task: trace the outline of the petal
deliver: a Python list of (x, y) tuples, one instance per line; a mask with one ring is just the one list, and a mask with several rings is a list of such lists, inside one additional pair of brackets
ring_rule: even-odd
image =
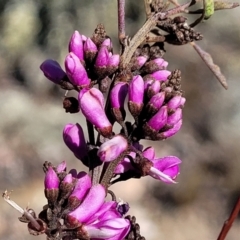
[(70, 223), (71, 225), (71, 221), (75, 221), (76, 219), (81, 223), (87, 222), (100, 208), (104, 202), (104, 200), (106, 195), (106, 191), (104, 187), (102, 185), (98, 184), (93, 186), (92, 186), (89, 192), (80, 206), (66, 216), (66, 222)]

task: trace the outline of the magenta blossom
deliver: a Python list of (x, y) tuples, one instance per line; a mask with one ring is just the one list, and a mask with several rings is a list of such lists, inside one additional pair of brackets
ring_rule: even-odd
[(97, 153), (101, 161), (105, 162), (109, 162), (114, 160), (115, 159), (128, 148), (128, 143), (127, 139), (120, 135), (116, 135), (111, 139), (103, 143), (100, 147)]
[(69, 42), (69, 52), (73, 52), (78, 58), (79, 60), (83, 60), (84, 55), (83, 48), (83, 39), (81, 35), (78, 31), (75, 31), (71, 37), (70, 41)]
[(72, 84), (78, 86), (83, 86), (85, 87), (89, 85), (90, 84), (90, 80), (88, 77), (86, 70), (82, 64), (77, 56), (72, 52), (71, 52), (66, 56), (65, 61), (65, 66), (66, 72)]
[(55, 61), (51, 59), (47, 59), (41, 64), (40, 68), (43, 72), (46, 77), (53, 82), (57, 84), (59, 84), (65, 77), (66, 79), (66, 74), (61, 67), (58, 62)]
[(130, 224), (128, 220), (124, 219), (121, 215), (117, 210), (117, 206), (116, 202), (112, 201), (108, 202), (104, 202), (105, 198), (106, 192), (105, 188), (99, 184), (92, 186), (90, 190), (79, 207), (78, 207), (67, 215), (65, 219), (65, 224), (70, 227), (78, 227), (78, 234), (79, 238), (83, 238), (83, 236), (87, 236), (91, 239), (99, 239), (122, 240), (126, 236), (130, 228)]
[(87, 146), (82, 128), (78, 123), (76, 124), (68, 124), (64, 127), (63, 134), (63, 139), (65, 143), (68, 147), (74, 154), (78, 159), (83, 160), (87, 153)]
[(101, 91), (95, 88), (90, 88), (92, 89), (85, 89), (81, 90), (78, 97), (80, 105), (80, 109), (81, 109), (83, 114), (87, 119), (90, 122), (94, 125), (95, 125), (97, 129), (102, 135), (107, 137), (111, 135), (112, 131), (112, 126), (107, 117), (104, 110), (104, 100), (103, 95)]
[[(174, 181), (173, 180), (179, 175), (180, 171), (179, 165), (181, 162), (182, 161), (178, 158), (174, 156), (167, 156), (167, 157), (155, 159), (156, 160), (152, 160), (153, 166), (150, 171), (149, 175), (155, 178), (163, 181), (167, 183), (174, 183)], [(171, 179), (168, 179), (162, 175), (162, 173), (168, 176)]]

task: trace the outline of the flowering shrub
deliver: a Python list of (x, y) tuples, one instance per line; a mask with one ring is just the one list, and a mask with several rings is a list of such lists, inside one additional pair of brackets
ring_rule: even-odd
[[(208, 10), (204, 1), (204, 8), (199, 10), (201, 17), (192, 24), (188, 24), (185, 17), (175, 15), (186, 10), (196, 2), (191, 2), (166, 10), (168, 6), (159, 1), (145, 1), (147, 21), (132, 39), (125, 36), (124, 27), (124, 1), (118, 0), (119, 18), (119, 38), (121, 46), (121, 54), (114, 54), (111, 38), (106, 34), (103, 25), (99, 24), (90, 38), (76, 31), (71, 36), (63, 68), (56, 60), (49, 59), (43, 62), (40, 67), (44, 75), (55, 84), (68, 91), (77, 91), (78, 98), (64, 96), (63, 105), (66, 112), (80, 114), (85, 117), (88, 130), (88, 138), (84, 136), (83, 125), (70, 123), (66, 124), (63, 130), (63, 141), (72, 152), (83, 164), (89, 168), (89, 172), (79, 172), (75, 169), (68, 171), (66, 162), (62, 162), (57, 166), (53, 166), (49, 161), (44, 163), (45, 180), (44, 178), (45, 193), (48, 203), (38, 215), (31, 209), (24, 210), (18, 207), (11, 201), (6, 191), (4, 195), (6, 201), (17, 208), (23, 215), (20, 220), (27, 223), (29, 232), (33, 235), (46, 234), (48, 239), (61, 239), (68, 240), (73, 239), (92, 240), (103, 239), (116, 240), (129, 239), (144, 239), (140, 234), (135, 217), (126, 216), (129, 209), (128, 203), (118, 202), (113, 192), (109, 190), (110, 186), (120, 181), (148, 176), (169, 184), (174, 184), (180, 172), (181, 160), (175, 156), (157, 157), (152, 146), (145, 148), (141, 145), (140, 140), (161, 141), (173, 136), (180, 130), (183, 122), (182, 116), (185, 100), (181, 86), (181, 71), (177, 69), (171, 71), (164, 57), (165, 52), (164, 43), (179, 45), (191, 43), (221, 82), (226, 87), (225, 79), (208, 54), (198, 47), (194, 42), (202, 39), (202, 35), (192, 28), (204, 18), (208, 18), (214, 13)], [(121, 128), (120, 132), (113, 132), (113, 124), (119, 124)], [(112, 200), (107, 202), (106, 197), (108, 193), (112, 195)], [(127, 113), (132, 116), (133, 121), (126, 120)]]

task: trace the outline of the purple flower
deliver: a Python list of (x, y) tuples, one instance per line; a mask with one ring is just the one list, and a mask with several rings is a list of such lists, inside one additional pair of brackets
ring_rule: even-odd
[(65, 66), (66, 72), (72, 84), (78, 86), (88, 86), (90, 83), (87, 73), (84, 67), (77, 56), (72, 52), (70, 52), (67, 56), (65, 60)]
[[(150, 171), (149, 175), (150, 175), (155, 178), (163, 181), (167, 183), (174, 183), (173, 179), (174, 180), (180, 172), (179, 164), (181, 163), (181, 160), (178, 158), (174, 156), (168, 156), (166, 157), (153, 160), (152, 159), (153, 166)], [(166, 178), (167, 175), (170, 179)]]
[(169, 75), (170, 77), (171, 72), (167, 70), (158, 70), (160, 71), (156, 71), (149, 75), (152, 77), (156, 79), (157, 80), (163, 82), (161, 81), (166, 81), (168, 77)]
[(68, 147), (74, 154), (78, 159), (83, 160), (87, 153), (87, 146), (82, 128), (78, 123), (76, 124), (68, 124), (64, 127), (63, 134), (63, 139), (65, 143)]
[(91, 187), (91, 179), (88, 174), (84, 172), (80, 172), (77, 177), (77, 178), (74, 189), (73, 190), (68, 199), (68, 206), (70, 209), (74, 209), (75, 208), (81, 203)]
[(155, 159), (155, 149), (152, 147), (146, 147), (148, 148), (144, 149), (143, 154), (143, 156), (150, 160), (150, 161), (154, 159)]
[(168, 64), (169, 63), (162, 58), (156, 58), (156, 59), (149, 61), (150, 66), (151, 65), (154, 64), (160, 68), (165, 69), (167, 68)]
[(112, 50), (112, 42), (110, 38), (106, 38), (102, 43), (100, 49), (102, 46), (106, 46), (109, 52), (110, 51)]
[(159, 111), (148, 121), (148, 125), (153, 129), (157, 131), (158, 131), (166, 125), (168, 116), (167, 107), (168, 106), (165, 106), (161, 107)]
[(120, 135), (116, 135), (111, 139), (103, 143), (100, 147), (97, 153), (101, 161), (105, 162), (109, 162), (114, 160), (122, 153), (128, 148), (128, 144), (127, 139)]
[(178, 108), (173, 114), (169, 115), (167, 121), (167, 125), (171, 126), (172, 127), (180, 120), (182, 119), (182, 109), (180, 108)]
[(96, 58), (95, 65), (97, 67), (106, 67), (108, 63), (109, 59), (109, 54), (107, 46), (103, 45), (104, 46), (101, 46), (98, 52), (98, 54)]
[(52, 189), (57, 189), (59, 188), (59, 184), (60, 182), (58, 177), (56, 173), (51, 166), (49, 166), (47, 171), (45, 175), (44, 186), (45, 184), (45, 189), (51, 190)]
[(156, 81), (154, 80), (151, 82), (152, 83), (148, 85), (146, 90), (147, 94), (148, 97), (150, 98), (154, 96), (155, 94), (159, 93), (161, 86), (160, 81)]
[(43, 72), (46, 77), (53, 82), (57, 84), (59, 84), (65, 77), (66, 79), (66, 74), (61, 67), (58, 62), (54, 61), (55, 60), (47, 59), (49, 60), (46, 60), (41, 64), (40, 68)]
[(136, 69), (140, 69), (143, 65), (144, 67), (145, 62), (146, 64), (147, 58), (144, 56), (140, 56), (136, 57), (136, 63), (135, 61)]
[(56, 168), (57, 173), (65, 172), (66, 171), (66, 167), (67, 167), (66, 161), (64, 161), (60, 163)]
[(80, 105), (80, 109), (81, 109), (83, 114), (87, 119), (90, 122), (94, 125), (95, 125), (97, 129), (103, 136), (107, 137), (111, 135), (112, 131), (112, 126), (107, 117), (104, 110), (104, 99), (103, 94), (99, 90), (95, 88), (90, 88), (92, 89), (85, 89), (81, 90), (78, 97)]
[(128, 92), (128, 84), (124, 82), (119, 82), (113, 87), (110, 93), (110, 101), (112, 108), (116, 108), (121, 109), (119, 108), (124, 108), (124, 103), (126, 96)]
[(84, 59), (83, 48), (83, 40), (81, 34), (77, 31), (75, 31), (71, 37), (70, 41), (69, 42), (69, 52), (73, 52), (78, 58), (79, 60), (83, 60)]
[(148, 105), (150, 106), (148, 107), (154, 108), (155, 111), (158, 111), (162, 106), (164, 102), (165, 98), (165, 92), (160, 92), (156, 94), (149, 100)]
[(182, 119), (181, 119), (176, 123), (175, 123), (173, 127), (170, 129), (158, 134), (159, 135), (159, 139), (165, 139), (170, 137), (176, 134), (180, 129), (182, 125)]
[(59, 191), (60, 180), (59, 179), (56, 172), (54, 170), (51, 166), (49, 166), (47, 171), (45, 175), (44, 183), (45, 189), (45, 195), (46, 197), (50, 203), (55, 203), (58, 197)]
[(93, 41), (92, 42), (91, 38), (87, 38), (84, 44), (84, 50), (85, 58), (91, 62), (94, 58), (96, 55), (98, 51), (97, 47)]
[(91, 240), (92, 239), (100, 239), (117, 240), (121, 240), (125, 238), (130, 229), (130, 224), (128, 220), (121, 218), (112, 218), (114, 219), (110, 219), (103, 221), (101, 221), (95, 224), (89, 225), (84, 226), (84, 228), (87, 232)]
[(91, 217), (93, 215), (98, 211), (104, 202), (105, 196), (106, 196), (106, 192), (105, 188), (102, 185), (98, 184), (91, 187), (88, 193), (81, 204), (81, 205), (71, 212), (66, 216), (65, 221), (68, 226), (79, 226), (83, 223), (88, 221)]
[(135, 76), (134, 76), (129, 85), (129, 101), (130, 101), (136, 104), (141, 105), (143, 103), (144, 89), (144, 82), (141, 76), (139, 75)]
[(118, 67), (120, 60), (120, 58), (119, 54), (115, 54), (113, 55), (110, 57), (109, 57), (107, 65), (107, 67), (114, 68), (118, 69), (116, 68)]
[(169, 109), (169, 110), (173, 110), (173, 111), (180, 107), (183, 107), (186, 100), (186, 99), (179, 95), (176, 96), (169, 100), (169, 103), (168, 101), (167, 105)]

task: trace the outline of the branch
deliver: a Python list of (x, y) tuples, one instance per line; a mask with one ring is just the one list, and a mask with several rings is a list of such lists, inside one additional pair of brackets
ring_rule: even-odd
[(212, 58), (210, 54), (201, 49), (196, 43), (192, 42), (190, 43), (196, 51), (200, 56), (202, 59), (213, 73), (221, 84), (226, 90), (228, 89), (228, 85), (225, 77), (221, 72), (219, 66), (215, 65)]
[(239, 197), (237, 202), (234, 207), (228, 219), (228, 220), (225, 221), (221, 231), (217, 239), (218, 240), (224, 240), (234, 221), (237, 217), (240, 211), (240, 197)]
[(118, 2), (118, 35), (120, 43), (122, 44), (124, 39), (125, 39), (126, 35), (125, 37), (125, 0), (117, 0)]

